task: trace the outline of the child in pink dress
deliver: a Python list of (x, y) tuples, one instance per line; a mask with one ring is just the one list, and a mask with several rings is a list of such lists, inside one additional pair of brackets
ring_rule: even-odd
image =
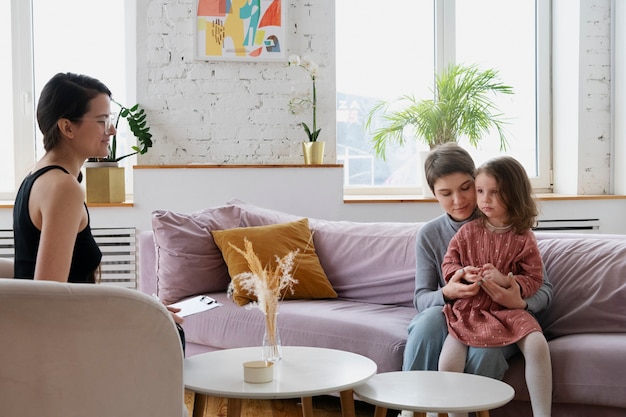
[[(491, 160), (478, 168), (475, 181), (478, 207), (482, 213), (481, 217), (463, 226), (451, 240), (442, 265), (443, 275), (447, 281), (461, 268), (468, 285), (480, 286), (483, 280), (492, 280), (503, 286), (508, 285), (507, 275), (512, 276), (520, 287), (521, 295), (525, 298), (534, 294), (542, 284), (542, 263), (535, 237), (531, 229), (538, 213), (532, 194), (530, 182), (522, 165), (512, 157), (502, 157)], [(526, 358), (526, 376), (534, 417), (549, 417), (551, 410), (552, 379), (550, 355), (547, 342), (537, 321), (528, 311), (520, 309), (508, 309), (495, 302), (481, 289), (474, 297), (456, 300), (443, 306), (449, 332), (440, 357), (439, 370), (460, 372), (464, 370), (468, 346), (481, 347), (499, 347), (516, 343)]]

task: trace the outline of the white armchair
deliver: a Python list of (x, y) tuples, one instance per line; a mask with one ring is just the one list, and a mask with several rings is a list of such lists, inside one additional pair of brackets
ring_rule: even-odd
[(12, 259), (6, 258), (0, 258), (0, 278), (13, 278), (14, 274), (14, 264)]
[(113, 286), (18, 280), (0, 280), (0, 412), (0, 416), (49, 417), (118, 416), (132, 416), (171, 417), (184, 415), (183, 356), (180, 340), (171, 316), (164, 306), (150, 297), (133, 290)]

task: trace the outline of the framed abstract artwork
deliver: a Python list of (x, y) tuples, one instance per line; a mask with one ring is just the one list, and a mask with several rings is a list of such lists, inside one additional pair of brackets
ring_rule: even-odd
[(194, 27), (194, 47), (196, 59), (216, 61), (286, 61), (286, 14), (287, 0), (196, 0), (195, 4)]

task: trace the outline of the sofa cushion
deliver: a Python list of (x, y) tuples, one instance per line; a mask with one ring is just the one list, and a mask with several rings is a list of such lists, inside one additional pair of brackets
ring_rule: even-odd
[[(413, 297), (415, 285), (415, 244), (417, 232), (423, 223), (365, 222), (335, 221), (309, 218), (316, 249), (320, 262), (339, 298), (381, 304), (391, 304), (407, 306), (413, 306)], [(259, 207), (238, 200), (228, 202), (241, 208), (241, 223), (246, 226), (254, 226), (293, 221), (296, 216), (278, 211)]]
[[(552, 361), (553, 377), (553, 402), (558, 403), (607, 405), (626, 409), (626, 373), (615, 370), (616, 358), (621, 358), (626, 350), (626, 336), (622, 334), (595, 334), (591, 333), (560, 337), (549, 342)], [(519, 400), (530, 401), (524, 374), (524, 359), (520, 353), (511, 362), (510, 370), (505, 374), (504, 381), (510, 384), (515, 390), (515, 399)]]
[(215, 228), (224, 229), (238, 227), (240, 220), (240, 208), (230, 205), (225, 205), (186, 214), (163, 210), (157, 210), (152, 213), (152, 226), (154, 235), (156, 262), (157, 292), (160, 298), (168, 304), (176, 302), (185, 297), (206, 292), (225, 291), (230, 281), (227, 268), (220, 251), (214, 241), (210, 231)]
[[(413, 307), (405, 307), (356, 302), (337, 299), (328, 300), (285, 300), (280, 303), (278, 321), (277, 323), (282, 346), (309, 346), (345, 350), (366, 356), (376, 362), (379, 372), (395, 371), (401, 369), (403, 352), (406, 342), (406, 328), (416, 312)], [(261, 346), (265, 325), (263, 314), (260, 310), (240, 307), (228, 300), (225, 293), (208, 294), (224, 304), (221, 307), (186, 317), (183, 324), (187, 341), (191, 344), (199, 344), (216, 349), (257, 346), (261, 356)]]
[(416, 259), (415, 246), (417, 232), (421, 224), (417, 223), (364, 223), (356, 222), (315, 220), (311, 219), (315, 243), (320, 261), (332, 285), (340, 298), (371, 303), (400, 305), (412, 307), (415, 284)]
[(538, 235), (538, 243), (549, 279), (554, 287), (552, 301), (546, 311), (540, 314), (539, 319), (549, 340), (561, 336), (586, 333), (625, 333), (626, 327), (626, 241), (622, 239), (615, 239), (593, 236), (583, 238), (577, 237), (567, 238), (562, 235), (557, 238), (546, 238)]
[[(226, 230), (213, 230), (212, 234), (225, 259), (231, 278), (250, 270), (248, 264), (244, 257), (228, 244), (230, 243), (241, 249), (244, 249), (244, 238), (251, 242), (255, 253), (263, 265), (274, 269), (276, 265), (276, 256), (281, 258), (293, 251), (298, 251), (295, 257), (292, 275), (298, 282), (293, 286), (292, 291), (286, 290), (284, 294), (284, 299), (329, 298), (337, 297), (319, 261), (309, 227), (308, 219), (303, 218), (297, 221), (265, 226), (243, 227)], [(240, 305), (244, 305), (256, 300), (256, 296), (243, 289), (235, 279), (233, 283), (233, 300)]]
[(227, 203), (239, 207), (241, 213), (240, 222), (240, 226), (245, 227), (256, 226), (260, 226), (290, 222), (299, 220), (303, 217), (257, 206), (237, 199), (233, 199)]

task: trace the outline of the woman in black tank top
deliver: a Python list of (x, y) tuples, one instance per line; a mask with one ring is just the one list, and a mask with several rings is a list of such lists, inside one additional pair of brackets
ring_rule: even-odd
[(45, 155), (38, 161), (33, 170), (22, 182), (15, 201), (13, 217), (15, 248), (15, 278), (38, 279), (80, 283), (93, 283), (102, 255), (91, 233), (88, 210), (85, 203), (84, 190), (79, 183), (81, 167), (87, 158), (106, 156), (110, 136), (116, 133), (110, 121), (111, 92), (103, 83), (91, 77), (68, 73), (58, 73), (44, 86), (37, 107), (37, 120), (43, 136)]
[[(29, 199), (34, 182), (41, 176), (52, 169), (58, 169), (69, 175), (66, 169), (57, 165), (50, 165), (40, 169), (26, 177), (21, 186), (16, 197), (14, 208), (14, 222), (13, 226), (15, 237), (15, 277), (31, 279), (35, 277), (35, 268), (41, 231), (32, 223), (29, 212)], [(94, 283), (96, 270), (100, 263), (102, 255), (94, 239), (88, 222), (86, 227), (77, 234), (74, 246), (69, 273), (67, 281), (77, 283)], [(85, 210), (89, 216), (86, 205)]]
[[(37, 107), (37, 120), (43, 136), (45, 155), (38, 161), (33, 170), (24, 180), (17, 194), (14, 208), (15, 278), (82, 283), (95, 283), (94, 274), (100, 263), (102, 255), (91, 233), (89, 215), (85, 200), (84, 189), (80, 186), (81, 168), (88, 157), (107, 157), (110, 136), (116, 133), (110, 112), (111, 92), (103, 83), (91, 77), (69, 73), (58, 73), (43, 87)], [(168, 307), (178, 327), (184, 347), (184, 334), (180, 325), (183, 319), (174, 314), (180, 310)]]

